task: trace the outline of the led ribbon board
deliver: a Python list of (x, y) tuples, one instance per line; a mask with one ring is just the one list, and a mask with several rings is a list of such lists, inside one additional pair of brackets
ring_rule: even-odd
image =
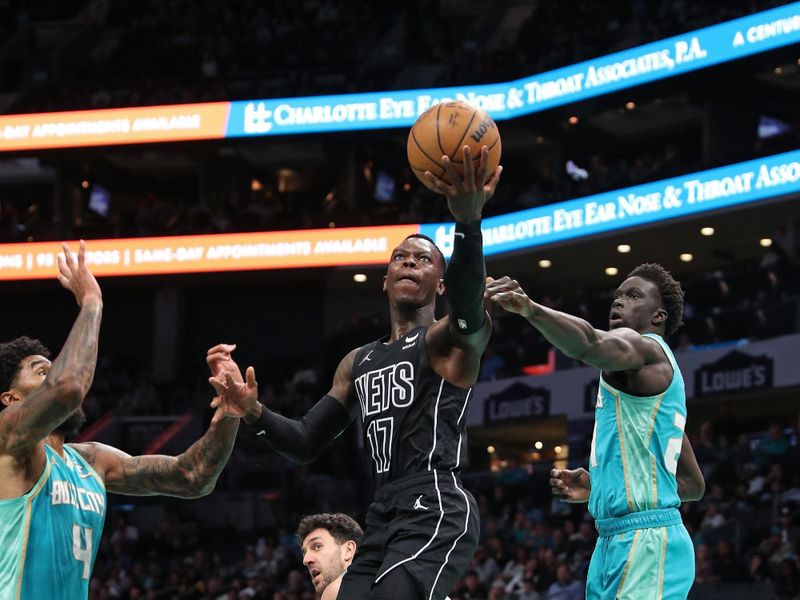
[[(419, 232), (419, 225), (408, 225), (251, 233), (94, 240), (87, 241), (87, 262), (96, 276), (141, 275), (187, 273), (378, 264), (386, 263), (390, 252), (408, 235)], [(58, 242), (0, 244), (0, 280), (41, 279), (55, 278), (57, 273), (57, 255), (62, 251)], [(77, 242), (70, 242), (72, 252), (77, 251)]]
[[(485, 219), (483, 223), (484, 253), (489, 256), (604, 232), (623, 229), (800, 192), (800, 150), (778, 155), (578, 199)], [(453, 223), (371, 227), (103, 240), (90, 240), (87, 244), (87, 261), (98, 276), (163, 274), (335, 266), (387, 264), (390, 252), (408, 235), (420, 232), (432, 238), (447, 256), (452, 252)], [(38, 279), (55, 278), (57, 271), (56, 258), (61, 246), (56, 242), (0, 244), (0, 280)]]
[(410, 126), (421, 113), (438, 102), (456, 99), (466, 101), (485, 109), (497, 120), (508, 119), (583, 100), (800, 42), (800, 1), (759, 13), (511, 82), (498, 84), (312, 97), (145, 107), (2, 116), (0, 120), (0, 151), (126, 144), (376, 129)]
[[(790, 152), (614, 191), (484, 219), (482, 223), (485, 255), (489, 256), (615, 230), (631, 228), (658, 221), (663, 221), (789, 194), (800, 192), (800, 149)], [(451, 255), (454, 225), (450, 223), (422, 224), (419, 231), (432, 238), (447, 256)]]

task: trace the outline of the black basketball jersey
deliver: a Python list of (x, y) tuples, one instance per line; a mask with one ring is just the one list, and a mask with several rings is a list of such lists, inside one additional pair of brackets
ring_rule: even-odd
[(465, 461), (467, 448), (465, 419), (466, 407), (471, 391), (451, 385), (433, 371), (429, 363), (425, 339), (427, 326), (416, 328), (393, 343), (385, 343), (386, 338), (366, 345), (356, 355), (353, 365), (353, 376), (360, 405), (366, 448), (371, 457), (373, 479), (376, 489), (399, 478), (435, 470), (452, 470), (458, 472)]

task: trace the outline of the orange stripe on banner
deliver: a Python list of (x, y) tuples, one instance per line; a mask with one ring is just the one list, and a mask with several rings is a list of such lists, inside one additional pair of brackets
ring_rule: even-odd
[[(388, 264), (390, 252), (408, 235), (419, 231), (419, 225), (398, 225), (392, 226), (205, 235), (87, 241), (87, 262), (96, 276), (146, 275), (356, 265)], [(0, 280), (15, 280), (57, 278), (57, 257), (61, 250), (59, 242), (0, 244)], [(79, 244), (70, 241), (71, 251), (76, 252)]]
[(215, 102), (177, 105), (28, 114), (0, 116), (0, 151), (5, 151), (160, 142), (224, 138), (230, 106), (230, 102)]

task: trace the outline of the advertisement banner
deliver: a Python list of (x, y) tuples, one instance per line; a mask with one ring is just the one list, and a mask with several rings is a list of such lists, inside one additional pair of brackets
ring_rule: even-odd
[(0, 116), (0, 151), (208, 139), (408, 127), (423, 111), (440, 102), (462, 100), (484, 109), (496, 120), (509, 119), (633, 87), (800, 42), (800, 1), (755, 14), (510, 82), (482, 85), (307, 97), (84, 111)]
[(16, 115), (0, 117), (0, 151), (59, 148), (195, 140), (224, 138), (230, 102), (177, 105)]
[[(790, 152), (614, 191), (484, 219), (482, 225), (484, 240), (484, 251), (487, 256), (615, 230), (623, 229), (729, 207), (744, 203), (800, 192), (800, 149)], [(454, 225), (450, 223), (421, 224), (420, 232), (434, 239), (447, 257), (451, 254)]]
[[(416, 224), (372, 227), (187, 236), (87, 241), (87, 262), (96, 276), (142, 275), (186, 273), (377, 264), (388, 263), (390, 251), (408, 235), (418, 231)], [(0, 244), (0, 280), (42, 279), (55, 278), (57, 273), (57, 255), (62, 251), (58, 242)], [(77, 252), (77, 242), (70, 242), (71, 251)]]

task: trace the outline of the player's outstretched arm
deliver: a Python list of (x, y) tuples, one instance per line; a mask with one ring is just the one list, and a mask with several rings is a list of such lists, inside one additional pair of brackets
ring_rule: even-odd
[(212, 406), (226, 415), (242, 416), (247, 424), (276, 451), (292, 462), (303, 464), (313, 461), (325, 447), (347, 428), (354, 417), (355, 399), (352, 373), (353, 361), (358, 349), (351, 351), (338, 365), (330, 391), (299, 420), (289, 419), (267, 408), (258, 401), (258, 390), (253, 367), (249, 367), (246, 372), (246, 380), (242, 383), (238, 368), (229, 355), (235, 346), (219, 345), (209, 351), (208, 362), (213, 375), (208, 381), (217, 389), (218, 397), (212, 402)]
[(572, 470), (560, 469), (551, 469), (550, 478), (551, 491), (553, 495), (566, 502), (577, 503), (583, 503), (588, 502), (591, 490), (591, 481), (589, 472), (582, 468)]
[(452, 255), (444, 277), (445, 293), (449, 307), (448, 316), (430, 327), (427, 336), (427, 343), (434, 370), (452, 384), (470, 387), (477, 378), (481, 356), (490, 336), (491, 324), (483, 305), (486, 272), (482, 244), (481, 221), (483, 207), (494, 193), (502, 171), (500, 165), (489, 178), (487, 173), (488, 151), (486, 146), (482, 147), (479, 167), (474, 167), (469, 146), (464, 146), (463, 151), (464, 176), (460, 178), (448, 156), (441, 157), (448, 177), (454, 184), (447, 184), (426, 171), (426, 176), (434, 190), (446, 197), (449, 209), (456, 222)]
[(678, 487), (678, 494), (681, 501), (698, 501), (703, 497), (705, 490), (705, 483), (703, 475), (698, 464), (690, 442), (688, 436), (684, 433), (676, 474)]
[(632, 329), (621, 328), (608, 332), (596, 329), (584, 319), (545, 307), (531, 300), (517, 281), (505, 276), (499, 279), (487, 278), (486, 293), (487, 298), (507, 311), (521, 315), (540, 331), (549, 342), (568, 356), (605, 371), (619, 371), (639, 369), (652, 361), (660, 359), (660, 349), (654, 344), (648, 342)]
[(240, 419), (223, 415), (217, 412), (205, 434), (179, 456), (153, 455), (132, 456), (116, 448), (96, 442), (72, 444), (73, 448), (81, 454), (103, 479), (107, 490), (115, 493), (140, 496), (163, 495), (185, 498), (195, 498), (209, 494), (214, 488), (221, 472), (229, 459), (237, 434)]
[(24, 401), (16, 400), (9, 391), (3, 401), (9, 405), (0, 412), (0, 454), (20, 459), (27, 457), (38, 442), (48, 435), (80, 406), (92, 383), (97, 357), (99, 331), (102, 313), (102, 295), (98, 284), (85, 263), (85, 245), (82, 240), (76, 261), (66, 244), (63, 245), (64, 256), (58, 256), (59, 270), (58, 278), (63, 287), (72, 292), (80, 308), (80, 312), (58, 357), (54, 360), (42, 385), (31, 393)]

